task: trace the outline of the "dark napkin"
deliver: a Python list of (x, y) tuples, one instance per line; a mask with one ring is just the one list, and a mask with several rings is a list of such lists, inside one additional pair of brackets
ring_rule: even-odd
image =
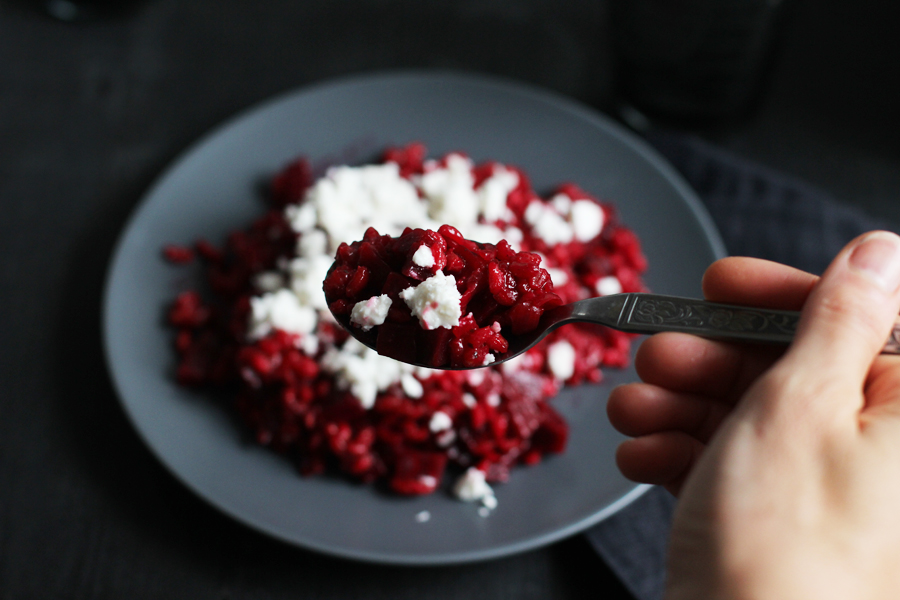
[[(697, 138), (670, 133), (650, 133), (646, 138), (681, 174), (697, 193), (719, 229), (729, 255), (752, 256), (776, 261), (818, 274), (822, 272), (837, 252), (854, 237), (869, 230), (895, 228), (835, 200), (820, 190), (801, 181), (735, 156)], [(659, 600), (663, 597), (665, 555), (668, 535), (675, 499), (663, 489), (654, 487), (625, 509), (586, 532), (587, 539), (637, 600)]]

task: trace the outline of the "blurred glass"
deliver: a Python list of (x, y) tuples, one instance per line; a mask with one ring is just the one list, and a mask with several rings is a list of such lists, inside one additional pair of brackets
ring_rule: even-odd
[(42, 0), (41, 4), (44, 12), (57, 20), (74, 22), (114, 16), (124, 15), (139, 4), (139, 0)]
[(711, 123), (735, 120), (748, 116), (760, 100), (785, 29), (790, 0), (611, 0), (610, 9), (616, 69), (617, 90), (624, 110), (654, 119), (680, 122)]

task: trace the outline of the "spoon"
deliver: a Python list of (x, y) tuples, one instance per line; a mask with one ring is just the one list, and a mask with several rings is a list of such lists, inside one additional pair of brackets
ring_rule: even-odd
[[(503, 363), (527, 351), (557, 327), (570, 323), (581, 322), (600, 324), (621, 331), (639, 334), (650, 334), (668, 331), (689, 333), (701, 336), (734, 341), (787, 344), (793, 339), (800, 313), (796, 311), (775, 310), (715, 303), (702, 300), (647, 293), (621, 293), (586, 299), (546, 311), (535, 329), (520, 335), (504, 334), (509, 344), (507, 352), (494, 355), (496, 359), (491, 365)], [(348, 317), (335, 317), (356, 339), (374, 350), (376, 337), (356, 327), (350, 326)], [(883, 354), (900, 354), (900, 322), (894, 327), (882, 351)], [(466, 370), (479, 367), (461, 367), (441, 366), (446, 370)], [(436, 368), (432, 365), (404, 360), (413, 365)]]

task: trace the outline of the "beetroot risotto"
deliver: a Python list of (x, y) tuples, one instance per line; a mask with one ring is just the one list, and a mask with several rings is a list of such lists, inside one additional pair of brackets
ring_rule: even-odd
[(444, 224), (438, 231), (407, 228), (400, 237), (381, 236), (373, 227), (367, 230), (363, 240), (339, 246), (335, 263), (325, 280), (323, 287), (331, 313), (358, 338), (384, 356), (431, 367), (486, 367), (509, 348), (504, 331), (521, 334), (535, 329), (544, 310), (560, 306), (562, 302), (553, 291), (549, 273), (540, 267), (540, 255), (528, 252), (516, 252), (505, 239), (495, 244), (482, 244), (467, 240), (453, 227)]
[[(169, 246), (162, 251), (176, 265), (199, 258), (205, 265), (206, 292), (188, 291), (179, 294), (168, 311), (168, 321), (175, 330), (176, 379), (185, 386), (223, 391), (256, 441), (292, 459), (302, 474), (339, 473), (362, 482), (375, 482), (403, 495), (428, 494), (445, 482), (458, 498), (479, 502), (483, 515), (497, 504), (490, 483), (505, 481), (516, 464), (537, 464), (545, 455), (564, 451), (568, 427), (548, 401), (564, 386), (601, 381), (601, 367), (623, 367), (629, 360), (630, 335), (590, 324), (571, 324), (556, 330), (523, 355), (503, 364), (464, 372), (420, 368), (382, 356), (353, 339), (331, 316), (326, 298), (346, 302), (400, 294), (410, 282), (451, 276), (467, 311), (461, 316), (454, 344), (438, 328), (414, 323), (406, 302), (358, 309), (357, 326), (372, 327), (384, 311), (390, 325), (378, 335), (380, 347), (397, 356), (427, 356), (430, 364), (488, 364), (503, 343), (494, 326), (533, 327), (543, 309), (597, 295), (643, 291), (641, 275), (647, 266), (635, 235), (619, 222), (613, 207), (566, 183), (544, 198), (535, 193), (522, 170), (495, 162), (476, 164), (459, 152), (428, 161), (422, 144), (387, 150), (380, 164), (334, 167), (314, 182), (307, 160), (298, 158), (275, 176), (269, 189), (271, 209), (248, 227), (230, 234), (221, 248), (201, 240), (191, 247)], [(369, 257), (371, 247), (403, 233), (398, 243), (404, 257), (395, 274)], [(336, 254), (346, 265), (326, 279)]]

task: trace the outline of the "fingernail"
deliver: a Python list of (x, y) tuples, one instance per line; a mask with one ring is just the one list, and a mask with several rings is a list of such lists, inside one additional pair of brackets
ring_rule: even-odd
[(894, 234), (885, 232), (875, 232), (866, 237), (852, 250), (848, 260), (850, 266), (868, 275), (890, 293), (894, 293), (900, 286), (900, 237)]

